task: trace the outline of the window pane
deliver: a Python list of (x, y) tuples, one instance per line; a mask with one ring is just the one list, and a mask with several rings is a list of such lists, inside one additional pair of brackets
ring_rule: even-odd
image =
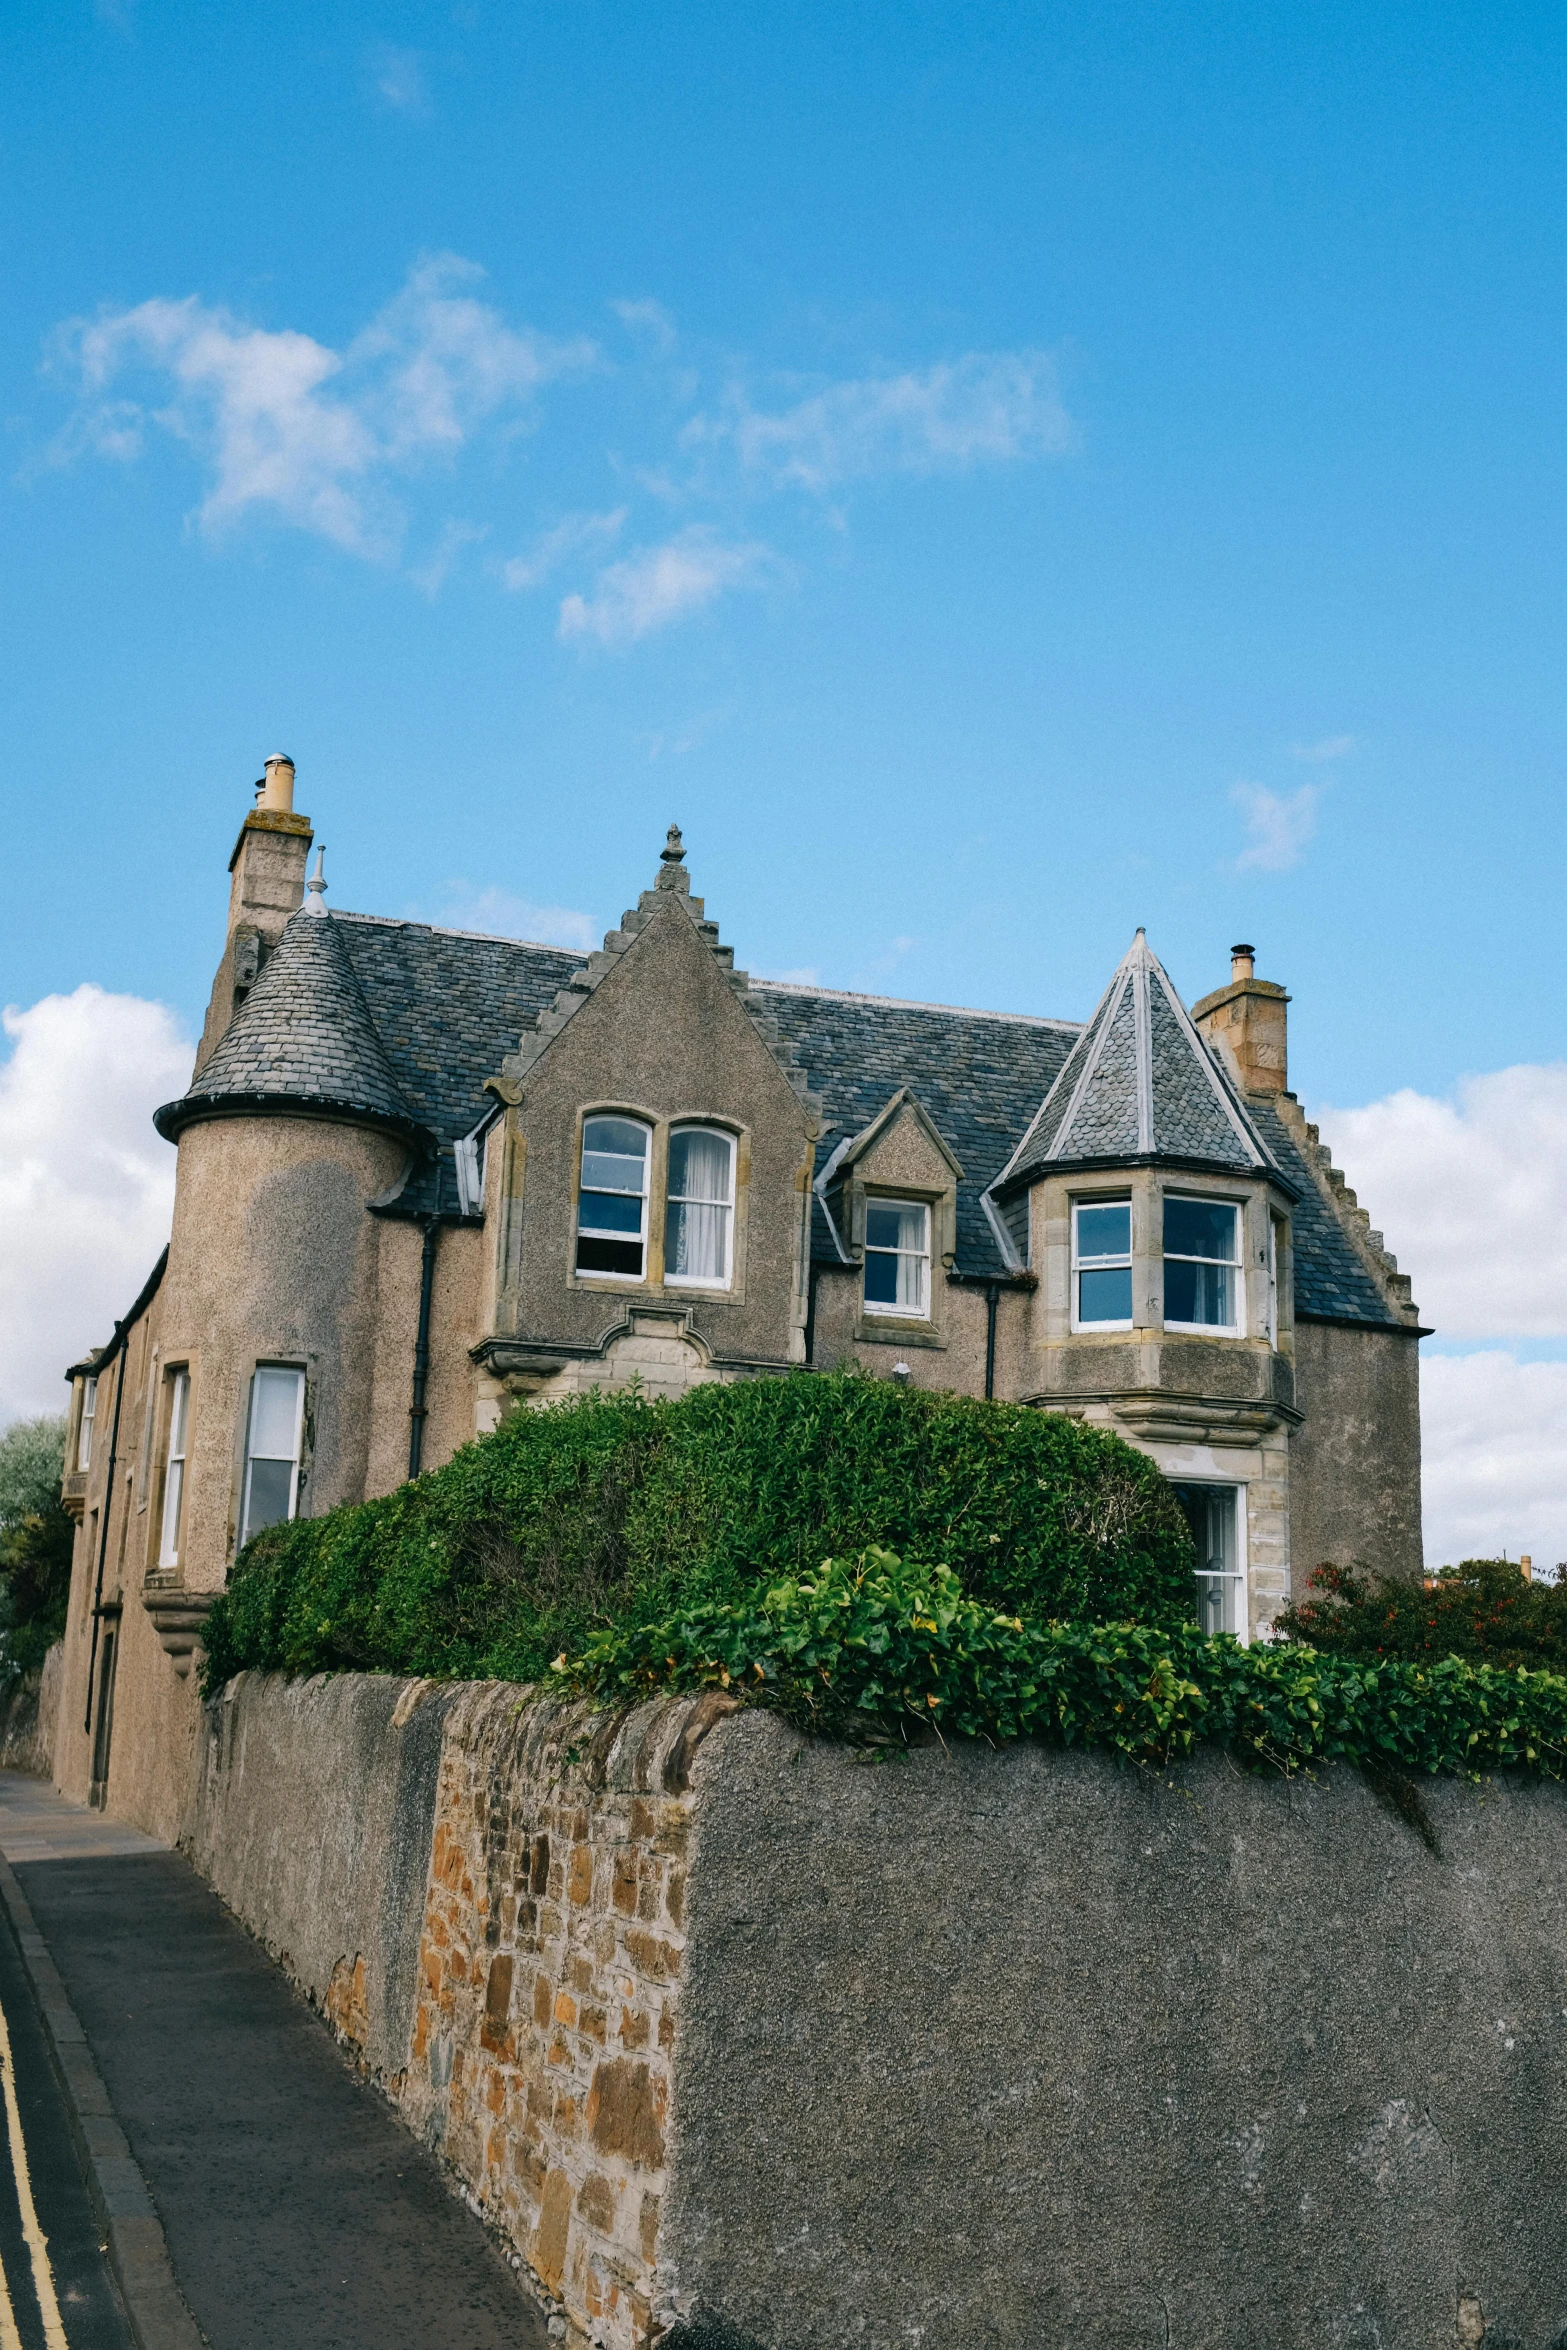
[(174, 1458), (167, 1467), (158, 1564), (162, 1567), (177, 1566), (183, 1484), (184, 1462)]
[(622, 1154), (584, 1151), (581, 1179), (584, 1188), (617, 1191), (641, 1196), (645, 1188), (646, 1161)]
[(1076, 1212), (1077, 1228), (1077, 1250), (1079, 1258), (1130, 1254), (1130, 1202), (1078, 1207)]
[(733, 1153), (730, 1139), (719, 1134), (686, 1129), (675, 1132), (670, 1140), (669, 1196), (713, 1203), (728, 1203), (732, 1196), (732, 1173)]
[(579, 1229), (640, 1235), (642, 1227), (643, 1204), (640, 1196), (632, 1197), (625, 1194), (584, 1191), (580, 1200)]
[(587, 1119), (584, 1125), (583, 1144), (584, 1152), (606, 1152), (646, 1159), (649, 1135), (644, 1127), (630, 1120), (604, 1117)]
[(249, 1450), (252, 1457), (294, 1462), (297, 1437), (300, 1394), (304, 1375), (298, 1370), (269, 1367), (258, 1369), (254, 1377)]
[(1237, 1210), (1233, 1205), (1167, 1197), (1164, 1204), (1164, 1247), (1167, 1254), (1233, 1260), (1237, 1259), (1236, 1236)]
[(720, 1284), (727, 1282), (730, 1209), (725, 1205), (691, 1201), (671, 1201), (666, 1215), (665, 1268), (667, 1277)]
[(898, 1303), (898, 1257), (889, 1253), (876, 1253), (868, 1250), (865, 1258), (864, 1279), (864, 1295), (867, 1303), (894, 1306)]
[(1165, 1265), (1165, 1322), (1224, 1328), (1233, 1327), (1234, 1275), (1230, 1266), (1167, 1259)]
[(185, 1433), (189, 1388), (188, 1373), (180, 1372), (175, 1374), (172, 1382), (169, 1441), (168, 1451), (171, 1458), (183, 1457), (185, 1450)]
[(245, 1540), (264, 1528), (285, 1521), (289, 1515), (292, 1496), (293, 1466), (288, 1460), (252, 1459), (248, 1475), (247, 1504), (243, 1536)]
[(1079, 1275), (1079, 1300), (1078, 1319), (1080, 1323), (1132, 1322), (1132, 1276), (1130, 1267), (1082, 1271)]
[(583, 1236), (577, 1241), (576, 1266), (579, 1272), (615, 1273), (641, 1278), (643, 1270), (643, 1249), (641, 1239), (627, 1241)]
[(868, 1248), (924, 1251), (926, 1245), (927, 1210), (923, 1205), (870, 1202), (867, 1206), (866, 1244)]

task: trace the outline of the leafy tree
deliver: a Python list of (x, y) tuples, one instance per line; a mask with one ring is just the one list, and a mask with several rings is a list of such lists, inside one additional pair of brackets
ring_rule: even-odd
[(0, 1670), (8, 1681), (40, 1665), (50, 1645), (63, 1635), (68, 1604), (74, 1525), (59, 1501), (66, 1428), (65, 1415), (49, 1415), (15, 1423), (0, 1436)]
[(1451, 1655), (1501, 1666), (1525, 1666), (1567, 1675), (1567, 1575), (1560, 1569), (1555, 1582), (1529, 1581), (1515, 1563), (1498, 1559), (1472, 1559), (1442, 1569), (1425, 1585), (1373, 1576), (1361, 1568), (1323, 1564), (1310, 1577), (1307, 1598), (1277, 1618), (1281, 1637), (1338, 1655), (1427, 1662)]

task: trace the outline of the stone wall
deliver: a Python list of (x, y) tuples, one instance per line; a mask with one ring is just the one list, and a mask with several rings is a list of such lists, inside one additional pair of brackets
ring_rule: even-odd
[(1208, 1756), (1166, 1780), (1042, 1748), (925, 1750), (878, 1769), (712, 1698), (602, 1715), (506, 1687), (241, 1679), (214, 1709), (186, 1841), (228, 1902), (269, 1945), (511, 2248), (576, 2345), (683, 2350), (1417, 2350), (1565, 2350), (1567, 2304), (1567, 1789), (1531, 1783), (1379, 1785), (1343, 1769), (1288, 1784)]
[(0, 1767), (46, 1778), (50, 1775), (64, 1664), (64, 1642), (56, 1642), (48, 1651), (41, 1667), (18, 1681), (0, 1704)]

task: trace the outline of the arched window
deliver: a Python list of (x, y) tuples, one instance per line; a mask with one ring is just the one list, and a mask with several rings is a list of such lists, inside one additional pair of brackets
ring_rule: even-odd
[(732, 1278), (735, 1154), (734, 1137), (720, 1130), (692, 1126), (676, 1128), (670, 1135), (665, 1232), (665, 1280), (671, 1284), (728, 1287)]
[(615, 1115), (586, 1118), (583, 1128), (576, 1255), (576, 1272), (641, 1280), (645, 1275), (650, 1132), (642, 1123)]

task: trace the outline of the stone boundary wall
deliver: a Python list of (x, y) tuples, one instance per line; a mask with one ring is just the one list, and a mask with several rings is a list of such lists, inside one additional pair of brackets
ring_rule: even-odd
[(63, 1674), (64, 1647), (57, 1641), (47, 1652), (41, 1667), (23, 1677), (0, 1704), (0, 1767), (42, 1777), (50, 1777)]
[(1341, 1769), (1293, 1782), (1244, 1775), (1216, 1754), (1164, 1779), (1041, 1748), (924, 1750), (877, 1768), (711, 1697), (607, 1716), (505, 1686), (240, 1678), (214, 1708), (184, 1842), (230, 1906), (267, 1943), (513, 2251), (579, 2350), (1105, 2350), (1567, 2350), (1567, 1789), (1528, 1782), (1382, 1784)]

